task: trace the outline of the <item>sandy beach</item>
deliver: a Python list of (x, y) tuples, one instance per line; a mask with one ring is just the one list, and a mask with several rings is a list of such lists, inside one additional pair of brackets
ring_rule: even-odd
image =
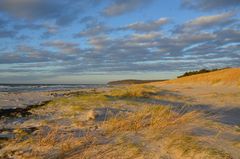
[[(239, 87), (234, 84), (230, 85), (216, 84), (212, 85), (208, 84), (209, 80), (204, 84), (193, 84), (173, 82), (156, 82), (148, 84), (144, 84), (92, 89), (77, 90), (65, 92), (37, 92), (33, 95), (25, 93), (14, 96), (20, 98), (26, 103), (36, 99), (35, 103), (45, 100), (51, 100), (47, 103), (26, 109), (24, 113), (20, 115), (17, 113), (10, 116), (1, 117), (0, 122), (0, 158), (113, 158), (191, 158), (238, 159), (240, 152), (240, 122), (239, 118), (240, 112), (240, 92)], [(221, 74), (221, 80), (224, 81), (226, 76)], [(8, 98), (14, 98), (13, 94), (9, 94)], [(239, 81), (238, 76), (234, 83)]]
[(26, 108), (27, 106), (34, 105), (42, 103), (40, 102), (48, 101), (54, 98), (54, 97), (51, 92), (34, 92), (16, 93), (12, 92), (10, 93), (4, 92), (0, 92), (0, 109), (7, 109), (22, 108)]
[(159, 0), (0, 0), (0, 159), (240, 159), (240, 0), (171, 0), (167, 1)]

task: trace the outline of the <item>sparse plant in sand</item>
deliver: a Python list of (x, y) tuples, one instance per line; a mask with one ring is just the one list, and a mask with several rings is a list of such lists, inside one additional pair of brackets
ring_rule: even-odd
[(147, 142), (151, 142), (153, 139), (156, 143), (158, 141), (162, 146), (165, 151), (171, 152), (171, 156), (174, 158), (185, 158), (183, 157), (192, 158), (197, 158), (232, 159), (232, 156), (226, 151), (220, 148), (213, 146), (218, 139), (216, 138), (211, 141), (207, 142), (197, 136), (191, 135), (191, 131), (198, 127), (206, 127), (209, 122), (208, 120), (204, 119), (201, 113), (194, 111), (187, 112), (181, 113), (175, 111), (169, 107), (165, 106), (157, 106), (149, 105), (145, 109), (135, 113), (131, 113), (123, 117), (119, 117), (113, 118), (105, 122), (104, 126), (106, 130), (109, 135), (117, 136), (122, 135), (126, 137), (130, 134), (140, 134), (140, 138), (144, 138)]
[(196, 137), (188, 135), (176, 135), (172, 137), (172, 139), (167, 148), (170, 152), (171, 151), (175, 152), (176, 158), (179, 157), (194, 158), (202, 158), (221, 159), (232, 159), (232, 156), (228, 153), (223, 150), (210, 146), (206, 141), (199, 139)]
[(119, 132), (120, 131), (138, 131), (145, 128), (159, 129), (163, 129), (170, 126), (175, 125), (187, 123), (198, 118), (196, 117), (200, 115), (196, 112), (192, 112), (184, 114), (180, 114), (176, 112), (173, 111), (170, 107), (164, 106), (149, 105), (149, 106), (145, 108), (145, 109), (135, 113), (130, 113), (129, 115), (115, 118), (113, 118), (105, 122), (105, 126), (108, 131), (110, 132), (115, 131)]

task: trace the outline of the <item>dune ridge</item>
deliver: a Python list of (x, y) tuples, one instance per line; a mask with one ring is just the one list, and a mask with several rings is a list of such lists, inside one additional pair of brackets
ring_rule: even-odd
[(228, 68), (221, 70), (212, 72), (201, 74), (189, 76), (167, 81), (161, 82), (156, 82), (150, 83), (156, 85), (177, 84), (193, 84), (195, 85), (200, 84), (219, 85), (227, 85), (236, 86), (240, 86), (240, 68)]

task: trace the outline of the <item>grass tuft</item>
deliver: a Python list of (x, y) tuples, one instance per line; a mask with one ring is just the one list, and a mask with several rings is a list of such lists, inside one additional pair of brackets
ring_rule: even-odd
[(145, 128), (160, 129), (160, 130), (175, 125), (181, 124), (188, 123), (194, 119), (198, 116), (198, 113), (194, 112), (190, 112), (182, 115), (178, 113), (173, 111), (170, 107), (164, 106), (148, 106), (142, 111), (131, 113), (126, 116), (119, 117), (113, 118), (105, 122), (105, 126), (108, 132), (112, 132), (131, 131), (136, 131), (134, 132), (141, 130)]
[(113, 97), (124, 98), (126, 98), (141, 97), (146, 98), (150, 96), (150, 95), (156, 93), (156, 91), (155, 87), (150, 86), (134, 85), (134, 86), (118, 88), (119, 89), (114, 89), (110, 91), (109, 95)]

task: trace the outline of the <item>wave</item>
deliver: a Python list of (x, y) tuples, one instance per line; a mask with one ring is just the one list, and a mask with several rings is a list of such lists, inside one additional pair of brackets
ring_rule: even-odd
[(35, 84), (37, 85), (31, 84), (0, 84), (0, 92), (20, 92), (37, 91), (49, 91), (73, 89), (90, 88), (96, 88), (101, 87), (106, 85), (90, 84), (75, 84), (77, 85), (71, 84), (55, 84), (57, 85), (49, 84)]

